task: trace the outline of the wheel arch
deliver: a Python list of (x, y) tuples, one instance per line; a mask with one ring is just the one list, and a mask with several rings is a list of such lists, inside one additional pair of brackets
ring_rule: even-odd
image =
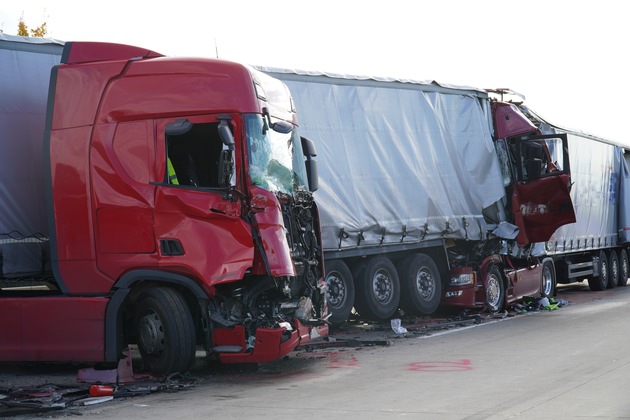
[[(124, 317), (125, 309), (130, 305), (141, 295), (142, 291), (157, 285), (171, 287), (181, 293), (193, 315), (194, 320), (200, 320), (204, 314), (202, 310), (204, 301), (208, 301), (209, 297), (200, 285), (190, 277), (181, 274), (155, 270), (144, 269), (127, 272), (123, 275), (116, 284), (106, 309), (105, 320), (105, 360), (109, 362), (117, 362), (120, 358), (124, 349), (126, 338), (124, 332)], [(199, 326), (195, 325), (197, 332)]]
[(505, 270), (506, 262), (498, 255), (492, 255), (483, 259), (479, 265), (479, 270), (480, 278), (483, 279), (488, 272), (492, 266), (496, 266), (500, 272), (502, 281), (507, 290), (509, 286), (509, 280), (506, 275)]

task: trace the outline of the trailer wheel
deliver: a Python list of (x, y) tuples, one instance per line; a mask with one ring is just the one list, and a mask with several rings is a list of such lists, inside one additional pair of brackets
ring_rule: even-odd
[(619, 281), (620, 270), (619, 265), (619, 260), (616, 251), (613, 249), (611, 249), (608, 254), (609, 268), (608, 288), (612, 288), (616, 287)]
[(543, 262), (542, 274), (542, 278), (541, 297), (549, 297), (554, 295), (556, 286), (556, 279), (555, 268), (553, 262), (549, 260)]
[(588, 279), (589, 287), (592, 291), (598, 291), (605, 290), (608, 285), (608, 261), (606, 255), (604, 251), (600, 251), (598, 255), (598, 266), (599, 276), (595, 277), (591, 275)]
[(359, 267), (355, 279), (357, 283), (355, 293), (356, 293), (355, 308), (362, 317), (374, 320), (384, 320), (390, 318), (397, 310), (400, 298), (400, 286), (399, 277), (395, 267), (387, 257), (381, 256), (369, 258), (368, 262)]
[(332, 260), (325, 265), (327, 273), (326, 277), (327, 291), (326, 295), (328, 307), (332, 315), (327, 319), (332, 323), (340, 323), (345, 321), (349, 316), (354, 305), (355, 295), (355, 290), (353, 278), (350, 270), (343, 260)]
[(194, 361), (196, 349), (195, 333), (191, 313), (183, 297), (173, 289), (165, 287), (155, 287), (144, 292), (138, 301), (135, 322), (135, 327), (137, 335), (137, 343), (145, 368), (154, 373), (165, 374), (186, 371)]
[(400, 306), (406, 313), (414, 315), (421, 314), (431, 314), (437, 309), (441, 301), (442, 291), (442, 283), (439, 271), (437, 266), (431, 257), (425, 254), (416, 254), (408, 257), (403, 260), (400, 271), (401, 277), (401, 289), (402, 289)]
[(496, 265), (491, 265), (489, 268), (484, 281), (486, 302), (486, 309), (490, 312), (495, 313), (501, 310), (503, 307), (505, 299), (505, 287), (501, 273), (499, 269)]
[(618, 285), (621, 286), (626, 286), (628, 278), (630, 275), (630, 264), (627, 251), (625, 249), (621, 249), (619, 253), (619, 261), (620, 273)]

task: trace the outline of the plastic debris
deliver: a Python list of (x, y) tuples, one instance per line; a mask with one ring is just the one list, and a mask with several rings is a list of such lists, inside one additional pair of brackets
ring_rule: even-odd
[(97, 404), (107, 402), (113, 400), (114, 396), (102, 396), (98, 397), (90, 397), (76, 401), (75, 402), (76, 404), (84, 406)]
[(108, 402), (114, 399), (146, 395), (156, 392), (175, 392), (187, 389), (194, 386), (194, 379), (175, 372), (158, 381), (137, 382), (125, 383), (120, 382), (107, 384), (99, 383), (92, 385), (69, 386), (50, 384), (26, 388), (18, 388), (14, 389), (0, 386), (0, 417), (6, 417), (20, 415), (31, 415), (80, 406), (86, 406)]
[(538, 306), (542, 308), (544, 308), (550, 305), (550, 303), (549, 298), (545, 297), (542, 297), (538, 302)]
[(401, 325), (401, 320), (399, 319), (392, 319), (391, 322), (391, 327), (393, 331), (397, 334), (405, 334), (408, 332), (406, 328)]

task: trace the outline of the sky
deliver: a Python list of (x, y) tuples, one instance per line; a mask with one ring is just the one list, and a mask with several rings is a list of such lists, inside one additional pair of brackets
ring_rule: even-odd
[(217, 57), (247, 64), (368, 76), (379, 76), (419, 80), (434, 80), (443, 83), (484, 88), (508, 88), (524, 95), (526, 104), (544, 118), (557, 125), (590, 133), (630, 147), (630, 135), (625, 128), (625, 99), (630, 96), (628, 46), (630, 31), (625, 2), (617, 0), (530, 0), (526, 1), (486, 0), (179, 0), (111, 0), (107, 2), (78, 2), (74, 0), (5, 0), (0, 7), (0, 31), (15, 36), (20, 16), (30, 29), (47, 22), (48, 37), (66, 41), (97, 41), (122, 43), (147, 48), (169, 56)]

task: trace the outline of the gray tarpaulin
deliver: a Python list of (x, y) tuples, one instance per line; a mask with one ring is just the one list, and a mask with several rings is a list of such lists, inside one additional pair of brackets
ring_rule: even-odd
[(619, 199), (620, 204), (619, 207), (619, 222), (618, 226), (620, 243), (626, 244), (630, 243), (630, 171), (628, 167), (628, 162), (624, 159), (621, 164), (620, 185), (619, 192), (620, 190)]
[(2, 261), (2, 271), (5, 276), (40, 270), (42, 263), (42, 254), (45, 250), (48, 231), (46, 213), (45, 194), (43, 182), (44, 130), (50, 73), (53, 66), (59, 64), (63, 47), (59, 41), (19, 37), (0, 34), (0, 250)]
[(485, 93), (471, 88), (446, 87), (431, 83), (306, 74), (282, 69), (258, 68), (287, 83), (294, 99), (298, 115), (300, 134), (314, 141), (318, 152), (320, 187), (315, 196), (321, 212), (324, 249), (353, 248), (358, 244), (366, 246), (441, 238), (479, 239), (485, 236), (490, 228), (482, 217), (482, 210), (505, 197), (500, 170), (493, 146), (487, 98)]
[(547, 243), (547, 253), (551, 255), (575, 252), (579, 250), (589, 250), (615, 246), (620, 242), (628, 242), (624, 226), (628, 226), (628, 215), (630, 196), (630, 184), (627, 178), (628, 171), (621, 147), (603, 139), (584, 133), (561, 128), (545, 122), (540, 128), (545, 134), (567, 133), (570, 158), (571, 179), (572, 183), (571, 196), (576, 215), (576, 222), (561, 227), (555, 232)]

